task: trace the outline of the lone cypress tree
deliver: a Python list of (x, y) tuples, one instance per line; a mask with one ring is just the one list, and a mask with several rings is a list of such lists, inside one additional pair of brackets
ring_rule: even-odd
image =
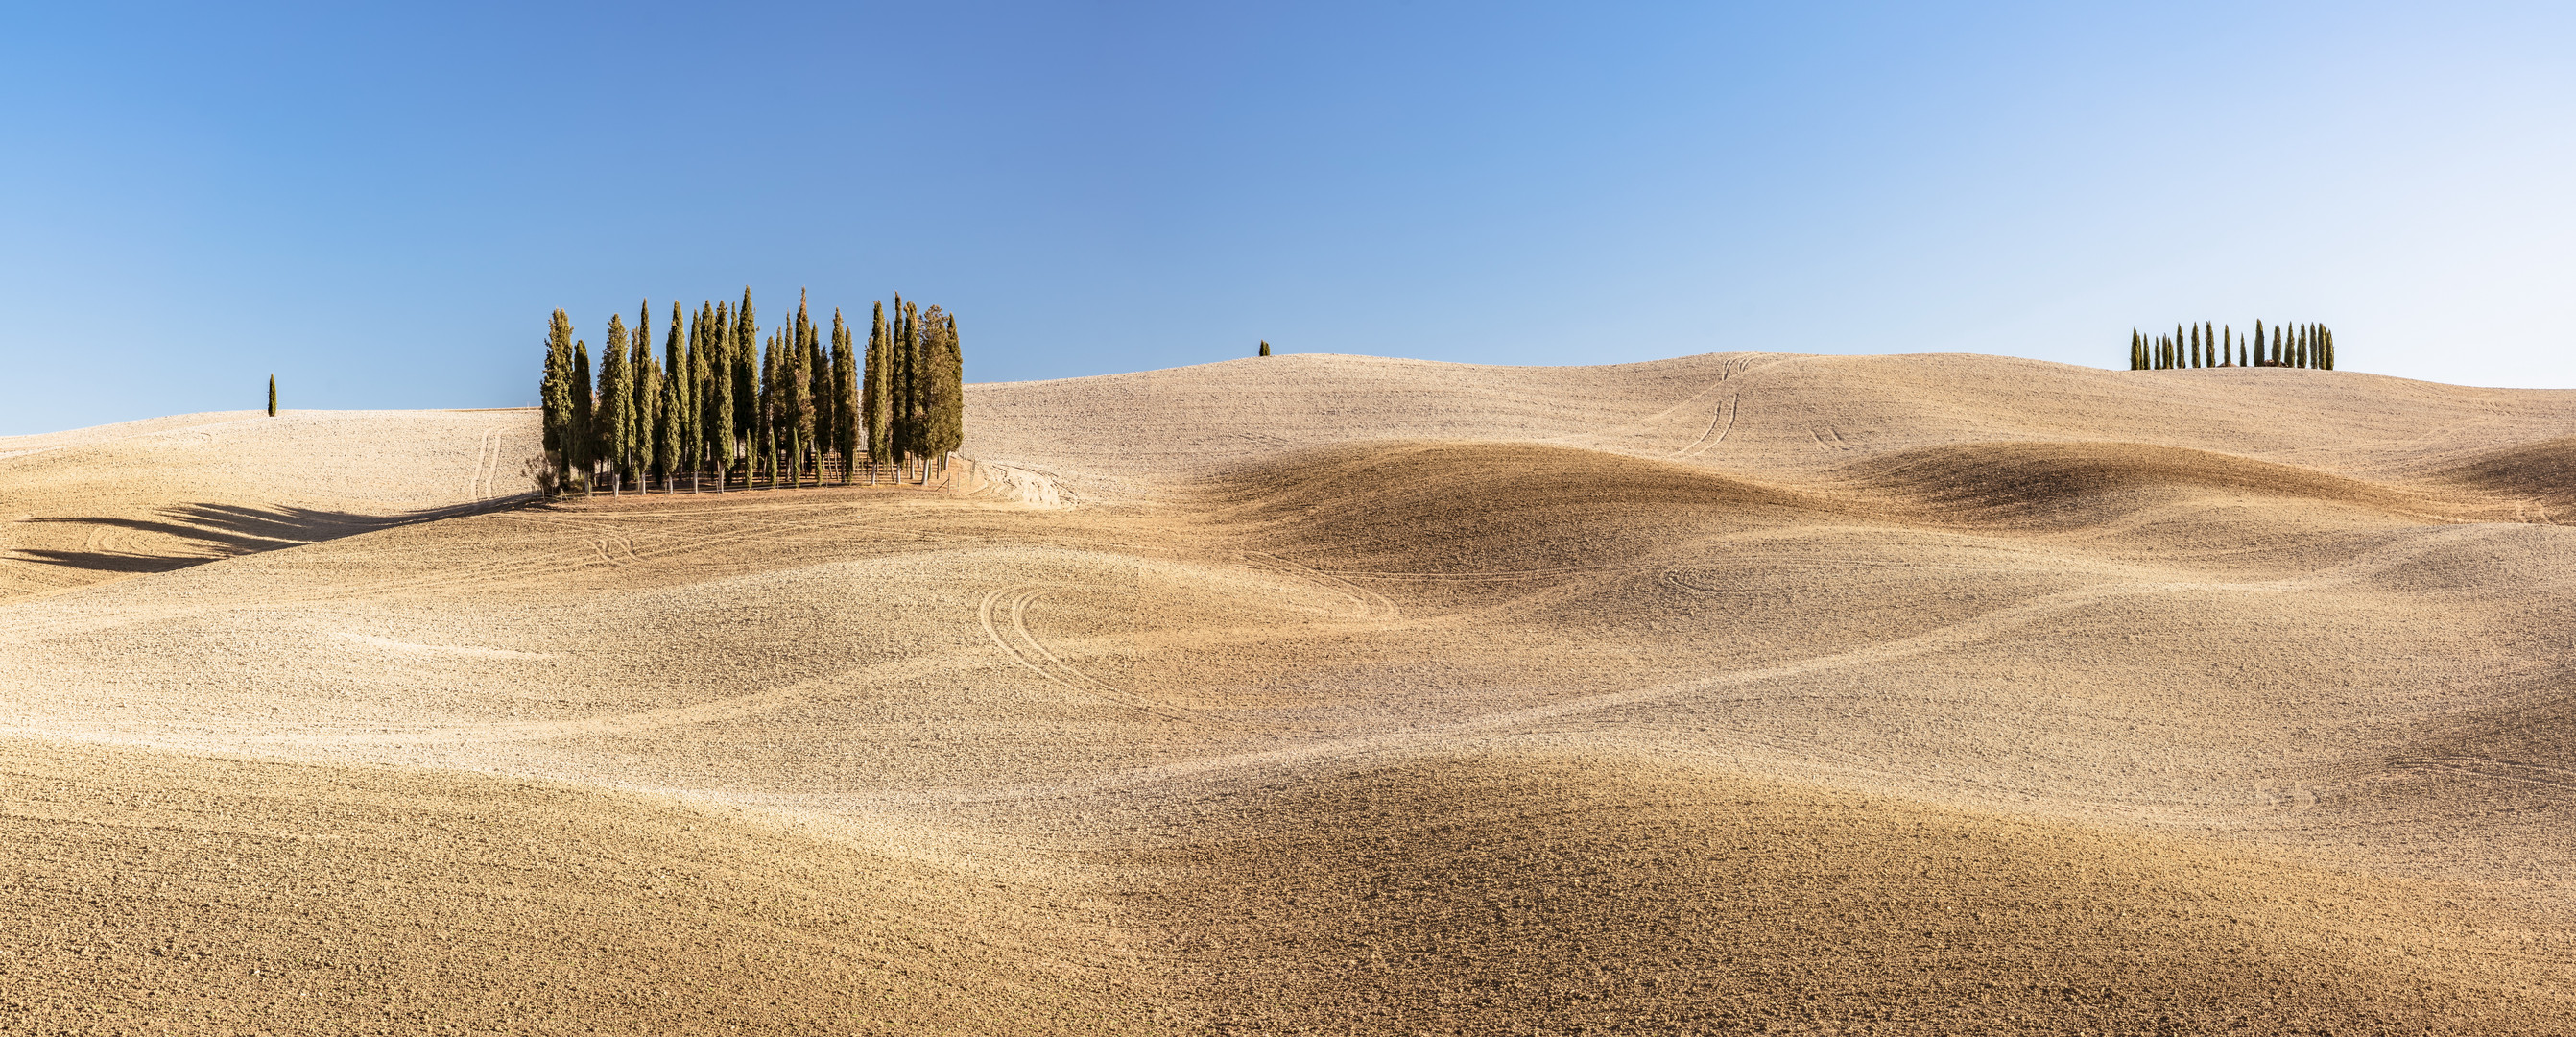
[(277, 416), (277, 397), (276, 380), (273, 373), (268, 377), (267, 396), (267, 416), (272, 417)]

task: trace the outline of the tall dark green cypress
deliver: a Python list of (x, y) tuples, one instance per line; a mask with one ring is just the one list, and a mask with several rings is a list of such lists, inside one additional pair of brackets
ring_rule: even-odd
[(900, 424), (896, 431), (898, 449), (906, 458), (908, 464), (915, 465), (926, 456), (923, 404), (925, 400), (926, 376), (923, 365), (922, 330), (917, 303), (905, 303), (901, 306), (897, 356), (900, 364), (897, 388), (901, 398), (897, 413)]
[(273, 418), (277, 416), (277, 392), (275, 375), (273, 373), (268, 377), (266, 414)]
[(572, 397), (574, 342), (572, 325), (565, 311), (557, 308), (550, 318), (540, 399), (541, 415), (542, 449), (546, 452), (555, 476), (553, 489), (559, 490), (568, 484), (571, 467), (570, 431), (573, 417)]
[(666, 494), (674, 491), (676, 474), (682, 464), (686, 409), (684, 403), (688, 377), (685, 361), (684, 310), (678, 301), (674, 299), (669, 330), (666, 335), (661, 363), (662, 377), (656, 425), (656, 471), (663, 480)]
[(589, 489), (594, 475), (597, 450), (593, 372), (585, 341), (577, 340), (575, 344), (572, 386), (572, 417), (565, 437), (573, 471), (586, 493)]
[(612, 314), (600, 359), (594, 428), (599, 460), (606, 463), (613, 493), (622, 491), (622, 465), (630, 445), (625, 439), (629, 426), (627, 413), (631, 403), (631, 385), (626, 367), (631, 348), (631, 340), (621, 314)]
[(2129, 347), (2130, 370), (2140, 370), (2143, 366), (2143, 357), (2140, 333), (2133, 327), (2131, 340)]
[(858, 360), (852, 334), (840, 311), (836, 308), (833, 318), (832, 337), (832, 401), (834, 444), (842, 466), (843, 486), (852, 483), (859, 456), (861, 402), (859, 396), (861, 389)]
[(744, 444), (743, 463), (747, 487), (758, 448), (756, 438), (760, 421), (759, 394), (761, 389), (758, 326), (748, 286), (734, 313), (733, 349), (736, 434)]
[(822, 344), (819, 324), (807, 318), (804, 306), (800, 300), (800, 324), (804, 333), (799, 366), (805, 377), (804, 397), (806, 404), (800, 430), (805, 453), (800, 455), (800, 465), (810, 459), (817, 483), (821, 485), (824, 461), (837, 441), (833, 421), (834, 417), (833, 368)]
[(639, 302), (638, 320), (631, 332), (632, 339), (628, 370), (634, 393), (626, 417), (628, 425), (626, 436), (629, 444), (628, 466), (639, 486), (648, 478), (652, 465), (655, 364), (649, 325), (650, 315), (649, 299)]
[(942, 323), (939, 362), (939, 382), (945, 411), (938, 424), (938, 437), (933, 446), (943, 470), (950, 455), (963, 449), (965, 430), (965, 401), (962, 366), (962, 344), (959, 338), (955, 313), (947, 313)]
[(872, 327), (865, 360), (861, 397), (872, 483), (876, 482), (880, 471), (893, 461), (892, 413), (892, 334), (883, 303), (878, 301), (873, 307)]
[(710, 322), (709, 333), (711, 349), (706, 361), (708, 371), (707, 404), (703, 414), (709, 454), (709, 466), (715, 475), (718, 492), (723, 492), (728, 483), (732, 466), (738, 455), (738, 430), (734, 350), (732, 341), (733, 329), (726, 303), (718, 303)]

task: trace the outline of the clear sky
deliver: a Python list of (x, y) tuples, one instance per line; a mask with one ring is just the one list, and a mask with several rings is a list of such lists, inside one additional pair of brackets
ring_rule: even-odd
[(11, 4), (0, 19), (0, 434), (258, 404), (273, 371), (290, 407), (475, 407), (532, 403), (547, 312), (563, 306), (595, 346), (609, 313), (753, 293), (766, 323), (789, 313), (798, 289), (855, 312), (895, 292), (957, 311), (971, 381), (1018, 380), (1144, 369), (1249, 355), (1255, 346), (1517, 364), (1608, 363), (1731, 349), (1849, 353), (1973, 351), (2125, 367), (2128, 330), (2198, 320), (2328, 322), (2344, 368), (2483, 385), (2576, 387), (2576, 5), (2536, 4), (1249, 4), (1054, 3), (754, 6)]

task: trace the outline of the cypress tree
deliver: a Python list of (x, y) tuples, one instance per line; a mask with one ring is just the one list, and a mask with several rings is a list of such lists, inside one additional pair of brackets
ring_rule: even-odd
[(2195, 368), (2203, 367), (2203, 350), (2198, 325), (2193, 325), (2190, 330), (2190, 356), (2191, 366)]
[(947, 454), (958, 446), (961, 439), (957, 425), (962, 412), (956, 355), (950, 335), (953, 324), (941, 307), (933, 305), (913, 322), (918, 343), (919, 426), (917, 452), (923, 463), (922, 477), (926, 484), (934, 466), (943, 466)]
[(674, 343), (679, 349), (675, 374), (675, 441), (678, 445), (676, 462), (692, 475), (692, 493), (700, 491), (699, 480), (705, 454), (704, 420), (701, 411), (705, 397), (704, 332), (708, 317), (704, 308), (690, 325), (688, 343), (679, 345), (679, 321), (675, 318), (673, 333)]
[(640, 487), (648, 477), (652, 466), (656, 371), (649, 325), (649, 299), (640, 302), (637, 322), (632, 330), (632, 342), (628, 368), (634, 394), (627, 413), (629, 451), (628, 466)]
[(771, 489), (780, 486), (780, 455), (785, 437), (784, 432), (788, 374), (784, 369), (787, 359), (786, 337), (792, 328), (783, 328), (770, 334), (764, 342), (762, 362), (761, 420), (755, 433), (761, 444), (760, 455), (767, 466)]
[(892, 462), (891, 331), (882, 301), (873, 305), (872, 326), (862, 379), (861, 398), (872, 484), (876, 482), (881, 467)]
[(2130, 370), (2137, 370), (2141, 368), (2141, 360), (2140, 337), (2138, 331), (2133, 327), (2129, 350), (2129, 356)]
[(707, 369), (706, 398), (703, 417), (710, 469), (717, 475), (718, 493), (726, 489), (737, 452), (735, 370), (731, 344), (732, 329), (727, 304), (718, 303), (708, 328), (710, 349), (704, 361)]
[(686, 314), (675, 299), (660, 366), (661, 378), (657, 402), (655, 449), (655, 471), (664, 480), (666, 493), (674, 492), (676, 472), (682, 461), (682, 431), (685, 419), (685, 409), (682, 404), (687, 379), (684, 352), (683, 326)]
[(859, 420), (861, 409), (858, 363), (851, 333), (841, 313), (835, 308), (832, 335), (832, 402), (834, 442), (843, 470), (843, 486), (853, 481), (860, 437)]
[(631, 340), (621, 315), (612, 314), (601, 355), (596, 402), (595, 428), (599, 459), (608, 463), (613, 494), (622, 490), (619, 467), (630, 445), (624, 440), (629, 427), (626, 413), (631, 405), (630, 388), (626, 364), (631, 348)]
[(804, 343), (800, 353), (800, 368), (805, 378), (806, 411), (800, 430), (804, 445), (799, 464), (810, 460), (817, 486), (822, 485), (824, 462), (837, 441), (834, 425), (835, 412), (834, 371), (822, 344), (820, 327), (815, 321), (803, 320)]
[(277, 416), (277, 397), (276, 380), (273, 373), (268, 377), (267, 396), (267, 416), (272, 417)]
[(572, 395), (574, 343), (571, 324), (564, 310), (556, 309), (550, 319), (541, 392), (542, 448), (548, 456), (555, 473), (553, 490), (568, 485), (571, 463), (571, 445), (567, 434), (571, 428), (573, 414)]
[(584, 491), (588, 492), (595, 470), (596, 446), (595, 401), (593, 395), (593, 372), (585, 340), (575, 342), (572, 387), (572, 415), (565, 436), (572, 467), (579, 477)]
[(762, 387), (760, 375), (761, 356), (758, 343), (758, 328), (748, 286), (734, 313), (733, 349), (736, 434), (742, 439), (745, 484), (749, 485), (758, 449), (757, 437), (760, 423), (759, 394)]
[(2272, 330), (2272, 354), (2273, 366), (2277, 367), (2286, 366), (2288, 361), (2287, 328), (2276, 324)]
[(2324, 367), (2329, 370), (2334, 369), (2334, 339), (2330, 329), (2324, 333)]
[(948, 413), (941, 424), (941, 437), (937, 447), (943, 470), (948, 456), (962, 449), (964, 444), (964, 402), (962, 362), (962, 343), (959, 337), (956, 316), (951, 312), (946, 315), (942, 337), (943, 349), (941, 381)]
[(896, 466), (897, 482), (909, 479), (909, 460), (913, 452), (913, 402), (908, 304), (896, 292), (892, 308), (887, 370), (889, 406), (888, 431), (892, 465)]
[(926, 398), (927, 379), (923, 363), (922, 327), (917, 303), (904, 303), (901, 309), (897, 356), (899, 363), (897, 389), (901, 396), (897, 413), (900, 424), (896, 431), (898, 449), (910, 464), (916, 466), (926, 455), (924, 402)]
[(1263, 357), (1267, 357), (1271, 356), (1271, 346), (1264, 340), (1260, 340), (1259, 345), (1258, 356)]
[(800, 305), (799, 328), (805, 342), (793, 344), (790, 353), (795, 363), (789, 384), (792, 447), (789, 458), (791, 486), (801, 486), (811, 453), (819, 480), (819, 463), (824, 441), (819, 432), (823, 424), (821, 402), (829, 402), (828, 390), (819, 396), (815, 390), (818, 372), (828, 381), (829, 371), (815, 362), (814, 326), (805, 317)]

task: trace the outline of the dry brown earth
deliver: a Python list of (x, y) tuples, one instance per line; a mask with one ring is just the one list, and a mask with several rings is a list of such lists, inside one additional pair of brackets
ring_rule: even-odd
[(2576, 536), (2576, 393), (2474, 389), (2299, 369), (2112, 372), (1979, 356), (1829, 357), (1729, 354), (1605, 368), (1500, 368), (1315, 355), (970, 390), (973, 468), (946, 490), (882, 487), (515, 502), (535, 423), (527, 411), (196, 415), (0, 442), (0, 1028), (8, 1032), (1769, 1033), (2576, 1033)]

